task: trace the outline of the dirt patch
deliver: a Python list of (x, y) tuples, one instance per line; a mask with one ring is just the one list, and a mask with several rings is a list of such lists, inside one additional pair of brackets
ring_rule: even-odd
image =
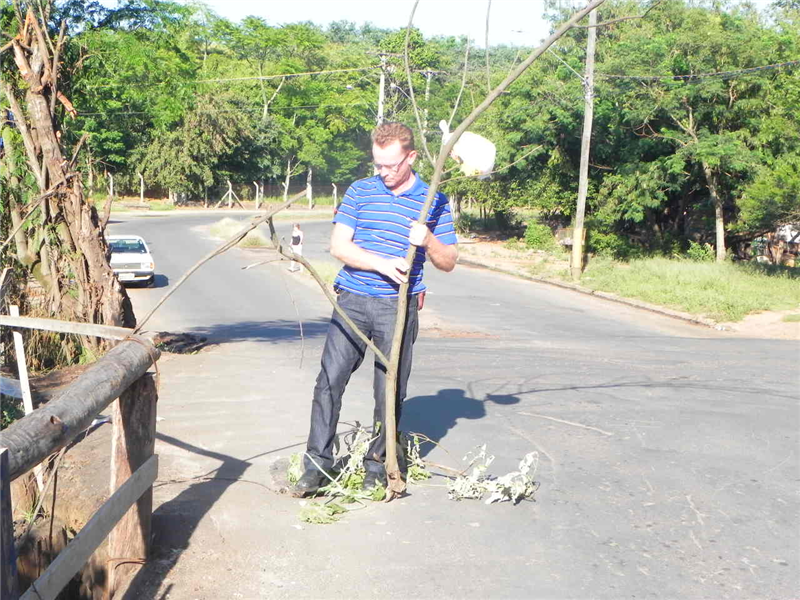
[(489, 334), (481, 332), (455, 329), (444, 328), (435, 326), (429, 327), (423, 327), (420, 328), (420, 335), (424, 337), (437, 338), (463, 338), (492, 339), (499, 339), (499, 336)]
[(466, 261), (502, 271), (507, 273), (529, 277), (533, 275), (541, 275), (547, 272), (567, 271), (569, 267), (569, 260), (557, 257), (545, 252), (526, 249), (522, 247), (509, 247), (507, 240), (489, 236), (478, 236), (459, 242), (459, 253), (462, 261)]
[(800, 340), (800, 321), (788, 322), (783, 320), (785, 316), (800, 315), (800, 309), (780, 311), (768, 311), (747, 316), (741, 321), (737, 322), (719, 323), (721, 327), (737, 336), (758, 338), (777, 339)]

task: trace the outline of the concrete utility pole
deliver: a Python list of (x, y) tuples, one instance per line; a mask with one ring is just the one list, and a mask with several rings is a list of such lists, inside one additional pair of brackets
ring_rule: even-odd
[(430, 88), (431, 78), (435, 75), (442, 73), (442, 71), (435, 71), (428, 69), (421, 72), (426, 80), (424, 117), (422, 128), (422, 135), (425, 136), (427, 132), (428, 118), (428, 111), (430, 92)]
[(590, 11), (587, 45), (587, 52), (585, 68), (585, 76), (583, 81), (585, 97), (584, 120), (581, 149), (579, 184), (579, 189), (576, 214), (573, 229), (572, 241), (571, 272), (573, 280), (579, 280), (582, 272), (584, 247), (584, 220), (586, 200), (588, 192), (588, 175), (593, 117), (594, 75), (594, 70), (597, 22), (597, 9)]
[(385, 89), (386, 67), (386, 54), (380, 54), (381, 63), (381, 67), (379, 91), (377, 118), (377, 124), (378, 126), (382, 124), (384, 120)]

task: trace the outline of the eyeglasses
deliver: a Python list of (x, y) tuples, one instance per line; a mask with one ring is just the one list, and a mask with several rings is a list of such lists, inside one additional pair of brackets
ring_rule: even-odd
[(390, 172), (395, 173), (399, 170), (400, 167), (408, 158), (410, 154), (409, 152), (402, 160), (397, 163), (393, 165), (388, 165), (376, 163), (372, 163), (376, 171), (379, 172), (386, 170)]

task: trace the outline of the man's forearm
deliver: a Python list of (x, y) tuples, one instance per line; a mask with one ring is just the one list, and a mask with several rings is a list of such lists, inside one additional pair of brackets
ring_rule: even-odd
[(431, 235), (426, 250), (427, 255), (431, 262), (436, 268), (445, 272), (449, 272), (454, 269), (458, 256), (458, 249), (456, 244), (450, 245), (441, 243), (435, 236)]
[(331, 247), (331, 254), (346, 265), (355, 269), (379, 272), (377, 261), (382, 258), (365, 250), (353, 242), (340, 240)]

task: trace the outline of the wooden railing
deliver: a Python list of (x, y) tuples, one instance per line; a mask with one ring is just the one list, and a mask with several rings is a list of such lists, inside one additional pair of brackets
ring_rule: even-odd
[[(45, 600), (54, 599), (108, 536), (109, 540), (108, 590), (113, 593), (115, 564), (145, 562), (149, 549), (152, 508), (152, 486), (158, 471), (158, 458), (154, 453), (157, 389), (155, 378), (146, 371), (159, 359), (160, 353), (149, 340), (133, 335), (128, 329), (31, 318), (0, 315), (0, 326), (40, 329), (83, 334), (123, 340), (103, 357), (91, 366), (59, 396), (11, 425), (0, 433), (0, 600)], [(112, 420), (111, 495), (27, 591), (20, 596), (18, 583), (10, 490), (10, 482), (27, 472), (61, 449), (78, 440), (77, 436), (88, 428), (96, 417), (116, 399)]]

